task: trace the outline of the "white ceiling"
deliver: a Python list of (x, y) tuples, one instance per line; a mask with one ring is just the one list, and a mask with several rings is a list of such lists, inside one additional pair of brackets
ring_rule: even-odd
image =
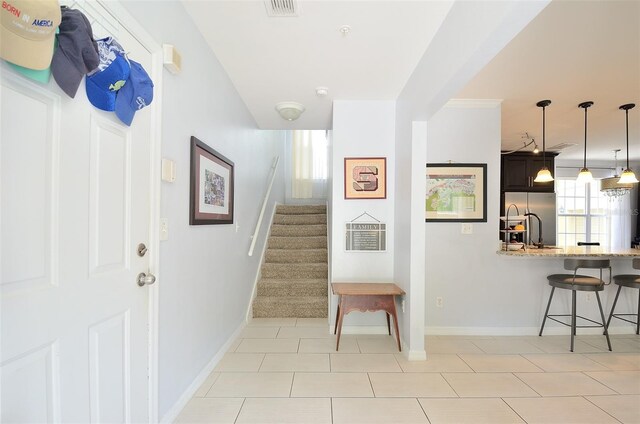
[[(331, 1), (325, 0), (299, 1), (300, 12), (298, 17), (268, 17), (263, 0), (209, 1), (183, 0), (183, 4), (231, 79), (261, 129), (331, 129), (332, 100), (395, 100), (401, 91), (451, 7), (452, 1)], [(296, 101), (306, 105), (306, 110), (298, 120), (291, 122), (283, 120), (274, 109), (275, 104), (282, 101)], [(328, 87), (329, 95), (323, 98), (317, 97), (314, 89), (318, 86)], [(348, 36), (343, 36), (339, 28), (348, 24), (352, 29)]]
[[(411, 1), (355, 1), (301, 0), (299, 17), (268, 18), (263, 0), (183, 0), (185, 8), (225, 69), (261, 129), (331, 129), (332, 101), (337, 99), (356, 100), (395, 100), (407, 81), (451, 8), (452, 1), (415, 0)], [(589, 111), (588, 154), (590, 159), (611, 160), (613, 148), (624, 148), (624, 113), (617, 108), (622, 104), (632, 102), (639, 105), (630, 112), (631, 159), (640, 160), (640, 1), (574, 1), (554, 0), (464, 88), (454, 97), (470, 99), (503, 99), (502, 144), (504, 151), (520, 147), (525, 132), (536, 138), (541, 148), (541, 110), (534, 105), (538, 100), (549, 99), (553, 102), (547, 109), (547, 147), (562, 143), (577, 143), (574, 147), (561, 151), (562, 159), (581, 159), (584, 136), (584, 112), (576, 106), (581, 102), (591, 100), (596, 103)], [(273, 106), (280, 101), (296, 101), (306, 105), (306, 111), (297, 121), (289, 122), (279, 117)], [(317, 97), (314, 89), (319, 86), (327, 86), (330, 94), (323, 98)], [(338, 31), (342, 25), (351, 25), (350, 35), (344, 36)]]
[(588, 159), (613, 159), (613, 148), (622, 148), (621, 157), (625, 155), (625, 116), (617, 107), (626, 103), (637, 103), (636, 108), (629, 111), (631, 159), (640, 160), (640, 1), (566, 1), (554, 0), (455, 97), (475, 99), (504, 99), (502, 107), (502, 146), (505, 151), (522, 145), (521, 135), (525, 132), (535, 136), (541, 148), (542, 110), (534, 106), (538, 100), (549, 99), (553, 102), (546, 110), (547, 124), (546, 138), (548, 147), (561, 143), (578, 143), (574, 147), (561, 151), (561, 159), (582, 159), (584, 142), (584, 111), (576, 106), (581, 102), (592, 100), (595, 104), (588, 111)]

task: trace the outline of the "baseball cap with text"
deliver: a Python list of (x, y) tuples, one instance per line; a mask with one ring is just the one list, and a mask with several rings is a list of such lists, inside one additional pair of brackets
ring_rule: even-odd
[(149, 76), (141, 64), (132, 60), (129, 60), (131, 67), (129, 78), (126, 83), (117, 93), (115, 108), (115, 113), (120, 120), (127, 125), (130, 126), (133, 120), (136, 111), (148, 106), (153, 100), (153, 83)]

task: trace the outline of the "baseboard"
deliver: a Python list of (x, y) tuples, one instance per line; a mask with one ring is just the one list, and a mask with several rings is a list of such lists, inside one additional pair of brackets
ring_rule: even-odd
[(247, 324), (242, 322), (221, 348), (217, 352), (210, 361), (194, 379), (192, 383), (187, 388), (179, 398), (178, 400), (164, 415), (160, 421), (160, 423), (173, 423), (175, 420), (186, 405), (193, 397), (196, 392), (215, 368), (234, 341), (238, 338), (240, 334)]
[[(540, 327), (429, 327), (428, 325), (425, 329), (425, 335), (434, 336), (441, 336), (445, 335), (450, 336), (538, 336)], [(569, 327), (545, 327), (543, 335), (565, 335), (569, 334)], [(613, 335), (618, 334), (635, 334), (635, 328), (619, 326), (609, 328), (609, 333)], [(602, 335), (602, 328), (579, 328), (577, 334), (580, 335)]]

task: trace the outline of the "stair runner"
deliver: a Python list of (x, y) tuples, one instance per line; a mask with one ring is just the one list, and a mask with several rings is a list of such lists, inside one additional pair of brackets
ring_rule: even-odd
[(257, 286), (257, 294), (253, 304), (253, 318), (276, 317), (327, 317), (328, 282), (326, 205), (278, 205), (272, 226), (264, 262), (261, 271), (261, 278)]

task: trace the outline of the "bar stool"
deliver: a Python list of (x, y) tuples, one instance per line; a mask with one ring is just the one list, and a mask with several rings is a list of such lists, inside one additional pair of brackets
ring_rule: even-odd
[[(611, 282), (611, 272), (610, 261), (606, 259), (564, 259), (564, 270), (573, 271), (573, 274), (554, 274), (547, 277), (549, 284), (552, 288), (539, 335), (542, 336), (543, 331), (546, 320), (548, 318), (561, 324), (571, 327), (571, 344), (570, 351), (573, 352), (574, 348), (574, 338), (576, 334), (576, 328), (603, 327), (608, 346), (609, 351), (612, 350), (600, 298), (598, 292), (603, 291), (605, 283), (602, 277), (603, 269), (609, 268), (609, 285)], [(582, 316), (576, 315), (576, 291), (595, 292), (596, 297), (602, 321), (601, 323)], [(572, 290), (572, 305), (571, 314), (549, 314), (549, 310), (555, 290), (556, 288)], [(600, 278), (577, 274), (578, 269), (599, 269), (600, 273)], [(584, 325), (578, 326), (576, 323), (577, 317), (598, 325)], [(555, 317), (571, 317), (571, 324), (568, 324)]]
[[(614, 282), (618, 287), (617, 291), (607, 323), (607, 330), (613, 317), (636, 325), (636, 334), (640, 334), (640, 290), (639, 291), (639, 300), (637, 313), (633, 314), (629, 313), (621, 314), (615, 314), (614, 312), (618, 299), (622, 287), (634, 288), (635, 289), (640, 289), (640, 279), (640, 275), (632, 274), (627, 274), (625, 275), (617, 275), (613, 277)], [(631, 266), (635, 269), (640, 269), (640, 258), (634, 258)], [(636, 322), (628, 319), (622, 318), (624, 316), (636, 316)]]

